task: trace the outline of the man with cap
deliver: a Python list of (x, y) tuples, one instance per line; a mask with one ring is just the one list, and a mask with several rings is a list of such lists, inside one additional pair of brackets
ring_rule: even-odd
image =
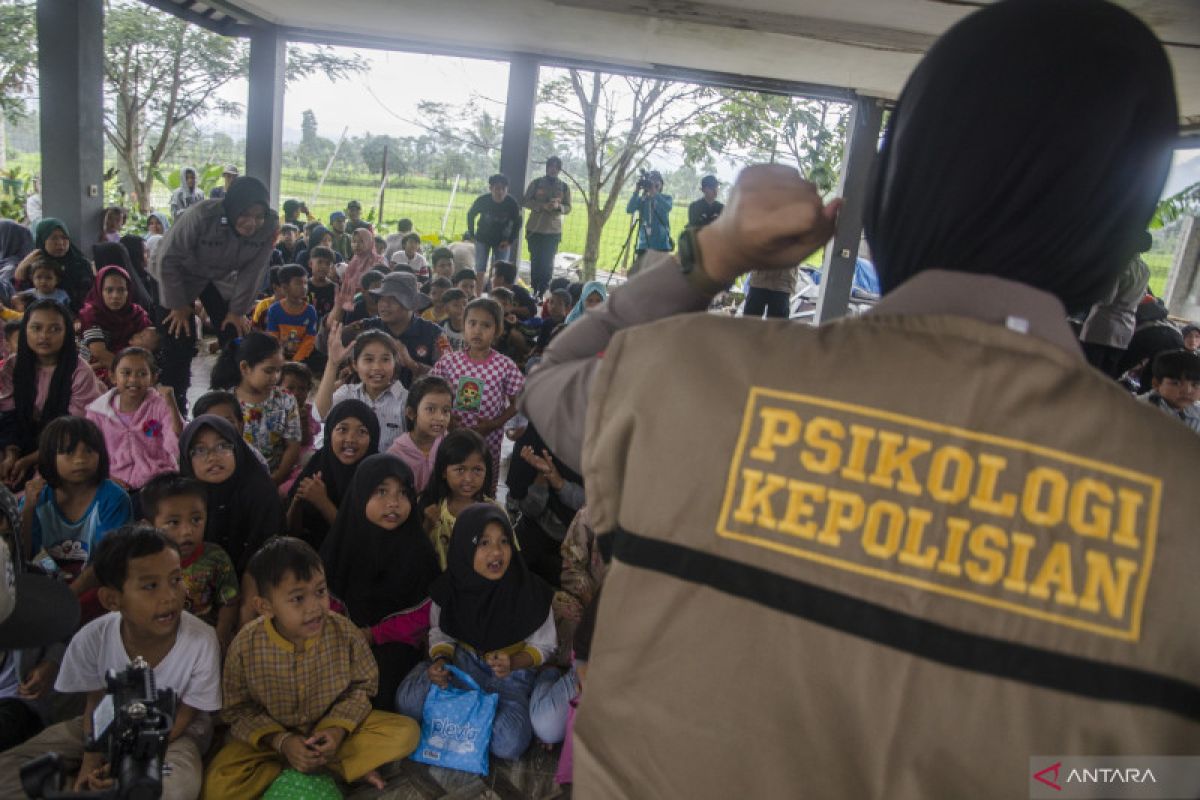
[[(347, 343), (364, 330), (382, 330), (392, 335), (401, 345), (399, 357), (401, 382), (408, 388), (414, 379), (427, 373), (444, 352), (449, 352), (449, 343), (441, 327), (420, 317), (420, 313), (432, 305), (430, 297), (420, 293), (415, 275), (405, 272), (397, 272), (386, 275), (378, 287), (369, 291), (377, 300), (378, 315), (347, 326), (342, 331), (342, 342)], [(330, 315), (337, 315), (337, 310)]]
[(239, 171), (237, 167), (233, 165), (227, 165), (222, 172), (223, 185), (215, 187), (210, 191), (210, 199), (219, 199), (223, 198), (233, 182), (239, 175)]
[(562, 235), (562, 217), (571, 211), (571, 199), (570, 188), (559, 176), (562, 170), (562, 160), (557, 156), (551, 156), (546, 160), (545, 175), (532, 180), (525, 191), (521, 205), (531, 212), (526, 225), (526, 239), (530, 250), (531, 278), (534, 294), (540, 296), (548, 287), (553, 274), (554, 260)]
[(308, 222), (314, 222), (315, 218), (308, 209), (306, 204), (302, 201), (293, 198), (283, 201), (282, 208), (283, 215), (282, 223), (294, 225), (300, 231), (305, 231), (306, 223), (301, 221), (300, 215), (304, 214)]
[(329, 217), (330, 229), (333, 239), (332, 248), (339, 256), (341, 261), (349, 261), (353, 255), (351, 240), (351, 235), (347, 230), (347, 218), (345, 213), (341, 211), (333, 211)]
[(724, 205), (716, 199), (719, 187), (719, 180), (713, 175), (705, 175), (700, 182), (703, 197), (691, 203), (688, 208), (688, 226), (694, 230), (698, 230), (716, 219), (724, 209)]
[(353, 199), (347, 203), (346, 212), (348, 219), (346, 226), (346, 231), (352, 235), (354, 231), (360, 228), (371, 229), (370, 223), (362, 219), (362, 203), (356, 199)]
[[(1091, 368), (1066, 320), (1111, 291), (1156, 208), (1179, 134), (1171, 61), (1147, 25), (1114, 3), (1071, 0), (1000, 0), (964, 17), (929, 49), (901, 92), (876, 159), (863, 219), (884, 294), (872, 313), (815, 327), (701, 313), (747, 269), (790, 269), (830, 241), (841, 209), (790, 166), (760, 165), (743, 170), (721, 217), (695, 234), (681, 234), (678, 256), (648, 252), (644, 270), (555, 338), (527, 380), (520, 406), (557, 458), (583, 472), (599, 551), (611, 554), (574, 735), (574, 796), (582, 800), (636, 797), (992, 798), (1041, 797), (1042, 776), (1146, 766), (1076, 756), (1192, 755), (1200, 751), (1200, 545), (1199, 440)], [(1110, 796), (1106, 786), (1090, 785), (1063, 796)], [(1181, 795), (1197, 796), (1194, 774)]]
[(200, 299), (217, 330), (221, 346), (251, 329), (247, 315), (254, 305), (256, 292), (269, 265), (280, 223), (277, 213), (269, 207), (268, 189), (255, 177), (235, 178), (224, 198), (201, 200), (167, 230), (155, 251), (150, 270), (161, 286), (161, 305), (170, 311), (162, 321), (164, 358), (162, 366), (162, 382), (173, 387), (177, 398), (186, 414), (186, 395), (190, 382), (191, 364), (198, 332), (193, 330), (195, 300)]

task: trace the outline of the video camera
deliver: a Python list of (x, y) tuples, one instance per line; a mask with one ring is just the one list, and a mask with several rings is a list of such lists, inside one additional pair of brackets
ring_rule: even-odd
[(663, 181), (661, 174), (658, 171), (641, 169), (638, 174), (638, 179), (635, 185), (635, 190), (640, 192), (648, 190), (654, 184), (662, 185)]
[(20, 771), (22, 786), (29, 797), (36, 799), (79, 798), (85, 800), (156, 800), (161, 797), (163, 764), (177, 708), (177, 696), (171, 689), (157, 690), (153, 671), (144, 659), (137, 657), (123, 671), (111, 670), (106, 675), (107, 693), (93, 713), (92, 738), (85, 744), (88, 751), (105, 753), (114, 781), (112, 788), (94, 792), (63, 792), (62, 786), (65, 770), (57, 753), (48, 753), (23, 766)]

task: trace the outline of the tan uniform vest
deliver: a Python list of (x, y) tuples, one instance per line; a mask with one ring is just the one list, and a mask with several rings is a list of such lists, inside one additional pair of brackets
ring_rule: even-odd
[(971, 319), (946, 316), (874, 316), (816, 329), (780, 322), (753, 324), (707, 315), (687, 315), (623, 331), (605, 354), (588, 410), (585, 471), (592, 524), (614, 544), (576, 730), (575, 789), (582, 798), (1011, 798), (1028, 796), (1030, 756), (1042, 754), (1190, 754), (1200, 750), (1200, 438), (1159, 411), (1141, 405), (1082, 361), (1046, 341)]

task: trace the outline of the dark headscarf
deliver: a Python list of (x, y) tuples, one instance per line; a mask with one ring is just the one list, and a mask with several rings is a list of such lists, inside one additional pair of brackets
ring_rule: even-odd
[(1121, 267), (1133, 257), (1152, 214), (1169, 169), (1178, 123), (1171, 67), (1155, 35), (1132, 14), (1110, 3), (1079, 0), (1005, 0), (968, 16), (939, 38), (911, 75), (899, 99), (874, 169), (872, 194), (865, 207), (865, 228), (885, 294), (922, 270), (934, 268), (1000, 276), (1056, 294), (1070, 312), (1084, 310), (1112, 286)]
[(91, 264), (71, 239), (67, 253), (60, 258), (52, 257), (45, 249), (46, 241), (55, 230), (60, 230), (70, 239), (70, 233), (60, 219), (46, 217), (42, 219), (35, 228), (35, 248), (41, 251), (43, 256), (61, 266), (64, 272), (64, 280), (61, 288), (66, 291), (70, 298), (72, 311), (78, 313), (93, 282), (94, 272)]
[(10, 266), (14, 266), (26, 257), (34, 248), (33, 235), (29, 229), (11, 220), (0, 220), (0, 269)]
[[(449, 547), (446, 572), (436, 580), (431, 588), (431, 596), (440, 608), (439, 627), (455, 639), (466, 643), (482, 654), (505, 648), (525, 640), (539, 629), (548, 617), (553, 589), (540, 578), (530, 572), (516, 547), (512, 527), (505, 512), (492, 504), (481, 503), (470, 506), (457, 516)], [(514, 545), (510, 564), (503, 577), (494, 581), (479, 575), (474, 568), (474, 554), (486, 526), (494, 522), (500, 524)]]
[(240, 215), (255, 204), (261, 205), (265, 211), (269, 211), (269, 192), (263, 183), (256, 178), (245, 176), (235, 179), (226, 193), (222, 201), (228, 223), (232, 227)]
[[(13, 370), (13, 390), (17, 443), (23, 454), (36, 450), (41, 430), (52, 420), (69, 414), (75, 373), (79, 363), (79, 355), (74, 332), (74, 321), (70, 312), (54, 300), (44, 299), (30, 305), (22, 318)], [(65, 327), (63, 345), (59, 352), (44, 403), (39, 410), (36, 405), (38, 378), (38, 358), (29, 345), (27, 329), (34, 312), (48, 310), (61, 314)]]
[[(302, 481), (320, 472), (330, 501), (339, 509), (356, 472), (366, 458), (378, 452), (380, 437), (380, 426), (376, 414), (363, 401), (348, 399), (337, 403), (324, 421), (324, 442), (322, 448), (313, 455), (297, 478), (291, 491), (293, 498)], [(337, 424), (348, 418), (360, 420), (369, 432), (369, 444), (364, 458), (353, 464), (344, 464), (333, 451), (332, 434)], [(311, 504), (305, 503), (303, 507), (303, 538), (315, 547), (320, 548), (325, 533), (329, 526), (325, 519)]]
[[(82, 331), (86, 331), (92, 328), (99, 328), (104, 331), (108, 338), (108, 349), (114, 354), (118, 353), (128, 345), (131, 338), (139, 332), (151, 326), (151, 321), (145, 310), (133, 300), (135, 293), (133, 283), (127, 271), (120, 266), (108, 265), (99, 270), (79, 316)], [(117, 275), (125, 280), (129, 293), (125, 306), (118, 310), (112, 310), (105, 303), (103, 297), (103, 281), (110, 275)]]
[(277, 489), (266, 469), (231, 423), (221, 417), (206, 414), (198, 417), (188, 424), (180, 437), (180, 471), (183, 476), (196, 478), (189, 454), (198, 433), (207, 427), (214, 430), (225, 440), (234, 445), (235, 467), (233, 474), (222, 484), (204, 483), (208, 496), (208, 511), (204, 538), (221, 546), (229, 555), (240, 574), (250, 557), (266, 539), (279, 534), (282, 528), (282, 512)]
[[(398, 458), (388, 454), (376, 454), (361, 462), (321, 551), (331, 592), (345, 604), (350, 618), (357, 626), (373, 626), (389, 615), (417, 606), (429, 597), (430, 586), (439, 573), (438, 561), (432, 545), (423, 528), (417, 507), (412, 471)], [(365, 507), (373, 492), (387, 478), (396, 478), (413, 506), (406, 521), (396, 530), (385, 530), (366, 519)]]

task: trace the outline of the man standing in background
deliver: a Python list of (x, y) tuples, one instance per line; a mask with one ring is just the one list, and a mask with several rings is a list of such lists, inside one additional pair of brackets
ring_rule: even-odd
[(209, 195), (210, 199), (219, 199), (224, 198), (226, 193), (233, 182), (239, 175), (239, 171), (237, 167), (233, 165), (227, 165), (222, 172), (223, 185), (212, 188)]
[(534, 295), (539, 296), (548, 288), (553, 272), (554, 259), (562, 236), (562, 216), (570, 212), (570, 191), (568, 185), (558, 177), (562, 169), (562, 161), (557, 155), (547, 158), (545, 175), (532, 181), (526, 189), (522, 205), (531, 212), (526, 225), (526, 236), (530, 252), (531, 274)]
[(688, 227), (698, 230), (716, 219), (723, 211), (724, 205), (716, 199), (719, 187), (719, 180), (714, 175), (708, 175), (701, 179), (701, 188), (703, 197), (690, 204), (688, 210)]

